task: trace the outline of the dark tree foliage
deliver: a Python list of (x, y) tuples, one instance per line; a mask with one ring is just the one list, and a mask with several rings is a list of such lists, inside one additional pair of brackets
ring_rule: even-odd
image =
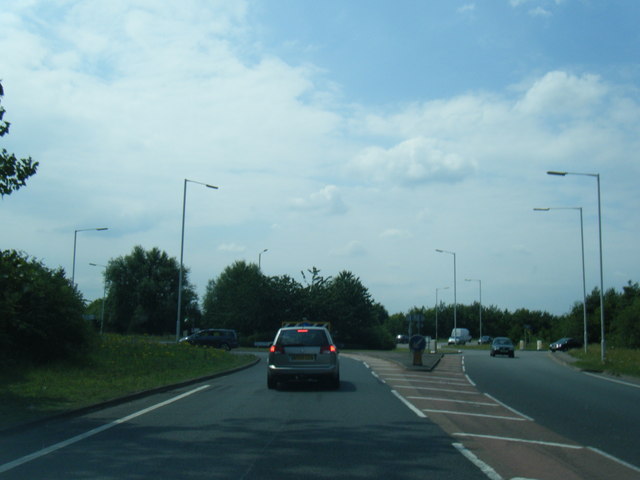
[(237, 261), (225, 269), (217, 280), (209, 282), (205, 295), (203, 305), (203, 326), (208, 327), (231, 328), (238, 330), (242, 338), (270, 329), (265, 323), (266, 317), (267, 281), (260, 271), (257, 265), (243, 261)]
[[(142, 246), (135, 246), (130, 254), (109, 261), (105, 274), (108, 287), (106, 306), (108, 313), (106, 326), (109, 330), (121, 333), (167, 334), (175, 332), (177, 313), (177, 303), (179, 272), (179, 263), (157, 247), (147, 251)], [(188, 271), (183, 268), (182, 317), (186, 325), (199, 319), (199, 312), (196, 293), (188, 281)]]
[(42, 263), (14, 250), (0, 251), (0, 363), (31, 361), (38, 363), (78, 358), (88, 351), (94, 337), (91, 326), (83, 319), (84, 303), (81, 295), (66, 278), (62, 269), (52, 270), (45, 267)]
[[(31, 157), (19, 159), (13, 154), (8, 153), (6, 149), (3, 148), (0, 153), (0, 196), (9, 195), (13, 192), (26, 185), (26, 179), (35, 174), (39, 163), (32, 160)], [(0, 104), (0, 137), (6, 135), (9, 131), (10, 123), (4, 120), (5, 109)], [(2, 85), (0, 82), (0, 100), (4, 94)]]
[(342, 272), (335, 278), (324, 278), (316, 267), (302, 273), (304, 286), (289, 276), (265, 277), (256, 265), (239, 261), (226, 268), (218, 278), (209, 282), (203, 303), (203, 326), (233, 328), (238, 330), (244, 343), (249, 345), (255, 340), (271, 340), (279, 327), (285, 322), (318, 321), (331, 323), (331, 329), (336, 341), (345, 344), (354, 344), (375, 348), (392, 348), (393, 339), (382, 326), (389, 315), (382, 305), (373, 302), (368, 291), (351, 272)]

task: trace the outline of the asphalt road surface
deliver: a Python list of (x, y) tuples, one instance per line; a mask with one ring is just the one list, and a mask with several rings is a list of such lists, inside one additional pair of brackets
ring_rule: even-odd
[(424, 372), (391, 362), (381, 354), (358, 355), (392, 390), (397, 392), (417, 415), (426, 416), (456, 440), (465, 453), (475, 455), (474, 461), (490, 479), (599, 480), (606, 478), (636, 480), (640, 478), (638, 414), (635, 408), (640, 399), (640, 390), (637, 383), (621, 383), (616, 379), (579, 372), (556, 362), (545, 352), (516, 352), (516, 358), (500, 357), (491, 358), (487, 351), (470, 351), (445, 355), (434, 371)]
[(536, 423), (546, 427), (576, 442), (596, 448), (640, 467), (640, 388), (617, 382), (613, 378), (600, 375), (590, 375), (557, 363), (551, 358), (551, 354), (546, 352), (516, 351), (516, 358), (500, 357), (491, 358), (486, 352), (468, 351), (464, 353), (466, 372), (479, 388), (519, 411), (534, 419)]
[(22, 431), (0, 434), (0, 479), (212, 479), (336, 479), (487, 479), (486, 475), (454, 446), (455, 441), (433, 422), (417, 415), (361, 361), (343, 357), (340, 390), (329, 390), (313, 384), (293, 384), (277, 390), (268, 390), (266, 386), (266, 366), (264, 360), (249, 369), (177, 390), (154, 395), (80, 416), (49, 421)]

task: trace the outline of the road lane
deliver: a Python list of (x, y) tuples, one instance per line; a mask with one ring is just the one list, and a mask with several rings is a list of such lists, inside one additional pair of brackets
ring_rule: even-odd
[[(479, 388), (466, 372), (469, 360), (461, 355), (446, 355), (433, 372), (408, 372), (403, 366), (380, 360), (371, 361), (372, 367), (391, 388), (396, 389), (419, 410), (425, 413), (477, 457), (493, 468), (497, 476), (491, 478), (509, 478), (520, 477), (552, 480), (617, 478), (622, 479), (636, 479), (640, 474), (640, 469), (632, 465), (627, 465), (587, 445), (578, 443), (536, 423), (532, 417), (502, 400), (500, 394), (488, 395)], [(496, 362), (486, 365), (485, 374), (496, 382), (502, 382)], [(505, 358), (502, 364), (506, 369), (509, 362), (513, 365), (514, 359)]]
[[(94, 479), (203, 478), (257, 479), (320, 478), (395, 478), (486, 479), (485, 475), (453, 447), (451, 438), (432, 422), (419, 418), (392, 394), (388, 386), (376, 379), (363, 364), (345, 357), (342, 361), (342, 382), (340, 390), (334, 391), (307, 384), (290, 385), (275, 391), (266, 389), (266, 367), (264, 362), (247, 370), (205, 382), (207, 387), (198, 392), (131, 418), (110, 428), (20, 465), (0, 475), (1, 479), (47, 478), (52, 479), (90, 478)], [(81, 433), (107, 424), (197, 387), (197, 385), (175, 392), (168, 392), (69, 420), (59, 420), (30, 431), (4, 435), (0, 440), (0, 463), (4, 464)]]
[(517, 351), (515, 359), (498, 357), (492, 358), (485, 352), (467, 351), (464, 356), (467, 373), (482, 391), (492, 394), (506, 403), (534, 418), (537, 423), (579, 443), (597, 448), (630, 463), (640, 466), (640, 408), (640, 389), (627, 385), (605, 381), (560, 364), (553, 360), (548, 352)]

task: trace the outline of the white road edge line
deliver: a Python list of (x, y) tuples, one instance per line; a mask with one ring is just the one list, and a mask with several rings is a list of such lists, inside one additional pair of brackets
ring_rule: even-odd
[(518, 415), (530, 421), (534, 421), (534, 419), (510, 407), (504, 403), (487, 393), (484, 393), (485, 397), (486, 396), (497, 403), (501, 405), (505, 408)]
[(413, 385), (401, 385), (397, 384), (399, 385), (395, 385), (396, 388), (401, 389), (427, 390), (454, 393), (468, 395), (481, 395), (478, 391), (469, 391), (449, 389), (430, 387), (421, 387)]
[(503, 477), (498, 474), (493, 468), (478, 458), (477, 456), (467, 449), (460, 443), (453, 443), (452, 445), (464, 456), (476, 466), (491, 480), (503, 480)]
[(618, 458), (611, 455), (601, 450), (594, 447), (586, 447), (590, 450), (615, 462), (635, 471), (640, 473), (640, 468), (636, 466)]
[(515, 421), (527, 421), (526, 419), (518, 417), (513, 417), (494, 415), (473, 413), (469, 412), (453, 411), (449, 410), (429, 409), (422, 409), (423, 412), (440, 413), (452, 415), (467, 416), (487, 418), (506, 420)]
[(3, 473), (23, 464), (29, 462), (90, 437), (152, 411), (170, 404), (207, 388), (209, 388), (209, 385), (204, 385), (152, 406), (93, 429), (30, 454), (4, 464), (0, 465), (0, 473)]
[(601, 375), (588, 372), (582, 372), (586, 375), (603, 380), (628, 386), (636, 388), (640, 388), (640, 384), (636, 384), (620, 380), (609, 378)]
[(412, 411), (419, 417), (422, 418), (427, 418), (427, 417), (422, 411), (417, 408), (407, 400), (395, 390), (391, 390), (392, 393)]
[(465, 373), (465, 375), (468, 381), (472, 386), (476, 387), (476, 385), (471, 379), (468, 374)]
[(453, 399), (447, 398), (434, 397), (420, 396), (408, 396), (407, 399), (418, 400), (425, 400), (438, 401), (450, 403), (457, 403), (474, 405), (492, 407), (497, 408), (501, 406), (495, 403), (483, 402), (479, 402), (460, 400)]
[(507, 441), (512, 442), (534, 444), (546, 446), (556, 447), (579, 450), (585, 448), (585, 447), (578, 445), (565, 444), (561, 443), (554, 442), (550, 442), (535, 440), (529, 440), (517, 438), (489, 435), (478, 434), (468, 433), (453, 433), (454, 436), (470, 437), (497, 440)]

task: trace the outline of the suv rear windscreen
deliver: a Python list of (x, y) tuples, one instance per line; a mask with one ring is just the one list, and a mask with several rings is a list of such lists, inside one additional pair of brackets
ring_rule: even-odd
[(320, 330), (297, 329), (299, 330), (282, 330), (276, 345), (283, 346), (320, 346), (327, 345), (330, 343), (323, 330)]

